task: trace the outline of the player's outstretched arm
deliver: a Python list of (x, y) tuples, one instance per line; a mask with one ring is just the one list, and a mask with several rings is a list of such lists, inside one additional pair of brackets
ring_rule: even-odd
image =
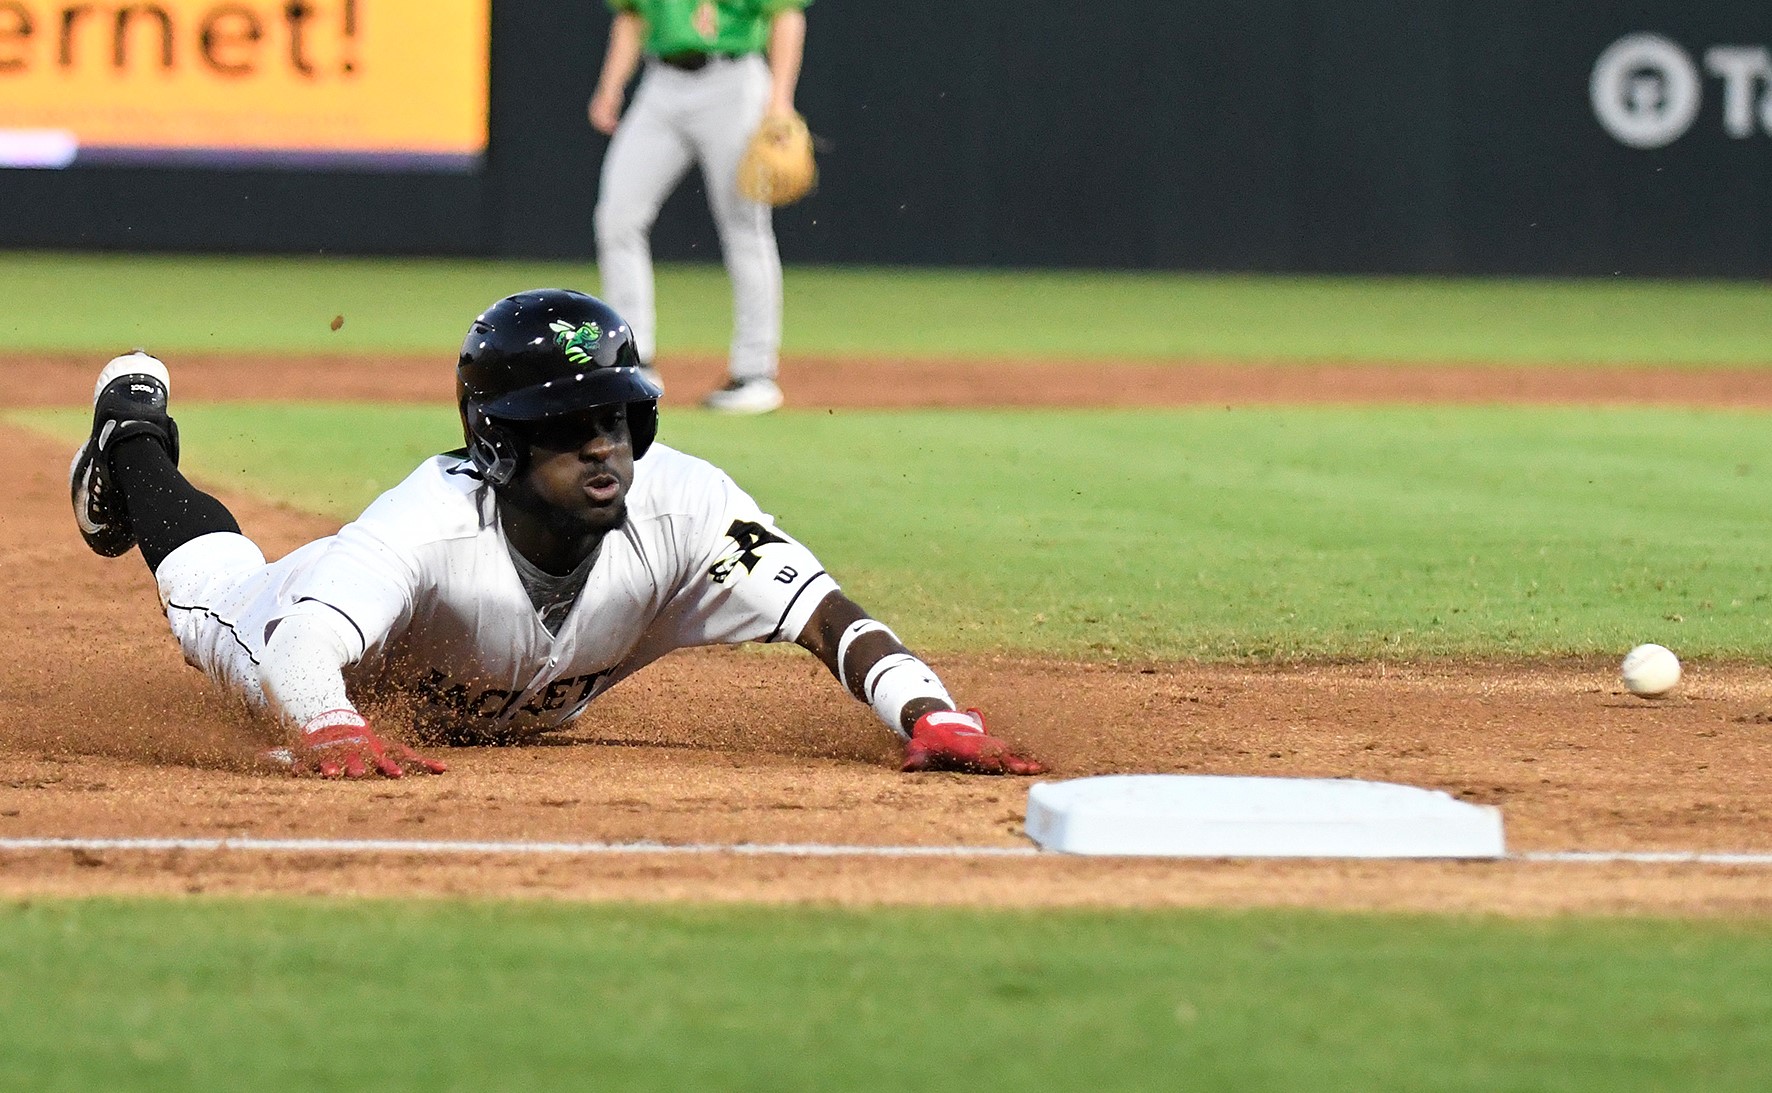
[(342, 708), (323, 713), (302, 725), (298, 734), (293, 772), (299, 774), (310, 773), (329, 778), (363, 778), (376, 774), (391, 778), (401, 778), (407, 773), (443, 774), (448, 768), (442, 762), (424, 757), (402, 743), (382, 739), (355, 709)]
[(885, 724), (906, 741), (902, 770), (1027, 775), (1043, 773), (1046, 768), (1038, 761), (1016, 754), (1007, 743), (988, 734), (980, 710), (960, 712), (931, 668), (910, 652), (888, 628), (839, 591), (833, 591), (820, 603), (796, 641), (822, 661), (854, 697), (870, 706)]
[(351, 639), (342, 633), (335, 620), (343, 619), (327, 608), (303, 610), (299, 605), (296, 613), (278, 620), (265, 648), (260, 667), (260, 681), (273, 714), (292, 728), (293, 773), (311, 773), (330, 778), (360, 778), (375, 775), (397, 778), (407, 773), (444, 773), (447, 765), (422, 756), (400, 743), (382, 739), (354, 707), (347, 696), (341, 669), (353, 660)]

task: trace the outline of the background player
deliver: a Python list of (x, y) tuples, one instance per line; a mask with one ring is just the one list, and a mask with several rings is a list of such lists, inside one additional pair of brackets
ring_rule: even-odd
[(406, 711), (422, 739), (465, 743), (520, 740), (562, 726), (611, 686), (673, 649), (695, 645), (792, 640), (809, 650), (906, 742), (903, 769), (1032, 774), (1044, 769), (987, 734), (978, 711), (958, 712), (938, 677), (887, 629), (844, 595), (809, 550), (781, 531), (731, 479), (709, 463), (656, 443), (658, 389), (643, 376), (629, 325), (600, 300), (567, 290), (537, 290), (504, 298), (475, 319), (458, 357), (457, 390), (467, 448), (428, 459), (345, 528), (269, 564), (220, 502), (191, 486), (177, 469), (180, 438), (168, 411), (169, 376), (163, 363), (139, 351), (110, 361), (96, 384), (93, 428), (70, 469), (71, 496), (81, 532), (95, 552), (114, 557), (139, 544), (186, 660), (288, 728), (298, 769), (349, 777), (445, 769), (371, 729), (361, 704), (379, 701)]
[[(729, 351), (729, 382), (704, 400), (709, 408), (730, 413), (764, 413), (778, 408), (784, 399), (776, 381), (782, 321), (782, 275), (769, 206), (743, 197), (736, 187), (737, 167), (749, 139), (766, 117), (792, 117), (805, 36), (804, 0), (608, 0), (614, 13), (604, 62), (588, 111), (592, 126), (613, 137), (604, 156), (595, 219), (601, 291), (613, 308), (632, 322), (641, 363), (650, 368), (656, 352), (656, 320), (649, 234), (661, 207), (693, 162), (699, 162), (733, 292), (734, 331)], [(647, 65), (626, 115), (622, 116), (623, 93), (644, 55)]]

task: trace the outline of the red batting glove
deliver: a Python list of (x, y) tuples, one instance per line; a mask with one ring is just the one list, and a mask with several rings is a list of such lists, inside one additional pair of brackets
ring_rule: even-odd
[(383, 741), (359, 714), (349, 709), (338, 709), (317, 716), (303, 726), (295, 753), (294, 773), (315, 773), (326, 778), (363, 778), (370, 775), (372, 764), (376, 773), (389, 778), (401, 778), (408, 772), (440, 774), (448, 769), (444, 763), (421, 756), (401, 743)]
[(1014, 754), (1007, 743), (987, 734), (981, 711), (971, 708), (964, 713), (952, 711), (935, 711), (923, 715), (914, 723), (911, 739), (907, 742), (901, 771), (942, 771), (981, 774), (1035, 775), (1045, 773), (1047, 768), (1038, 761)]

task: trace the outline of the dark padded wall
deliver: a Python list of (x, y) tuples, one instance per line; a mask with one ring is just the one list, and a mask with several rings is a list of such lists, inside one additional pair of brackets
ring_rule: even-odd
[[(1772, 51), (1772, 7), (1758, 0), (1584, 0), (1453, 3), (1448, 0), (1276, 0), (1244, 6), (1185, 0), (1029, 5), (1023, 0), (821, 0), (813, 5), (800, 105), (825, 143), (819, 192), (776, 216), (788, 261), (1303, 271), (1766, 276), (1771, 273), (1772, 67), (1734, 82), (1752, 124), (1732, 135), (1724, 122), (1726, 81), (1709, 63), (1714, 47)], [(94, 169), (0, 172), (0, 245), (214, 251), (330, 252), (587, 258), (592, 254), (591, 213), (603, 143), (583, 112), (600, 61), (608, 14), (594, 1), (500, 0), (494, 5), (490, 151), (479, 175), (451, 176)], [(1650, 31), (1674, 42), (1698, 75), (1702, 101), (1688, 129), (1664, 146), (1632, 148), (1606, 132), (1588, 98), (1596, 58), (1620, 37)], [(653, 240), (659, 258), (717, 258), (717, 243), (694, 175), (668, 203)]]

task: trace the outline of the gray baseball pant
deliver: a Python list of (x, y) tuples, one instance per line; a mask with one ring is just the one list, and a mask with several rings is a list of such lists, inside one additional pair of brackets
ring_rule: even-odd
[(734, 328), (729, 351), (729, 371), (734, 380), (776, 376), (782, 323), (782, 277), (770, 206), (743, 198), (736, 190), (737, 165), (766, 108), (770, 77), (763, 58), (751, 55), (734, 59), (713, 58), (699, 71), (685, 72), (648, 59), (637, 90), (610, 143), (603, 162), (595, 219), (602, 297), (630, 323), (641, 358), (652, 362), (656, 349), (656, 314), (649, 234), (660, 208), (693, 163), (699, 163), (732, 288)]

